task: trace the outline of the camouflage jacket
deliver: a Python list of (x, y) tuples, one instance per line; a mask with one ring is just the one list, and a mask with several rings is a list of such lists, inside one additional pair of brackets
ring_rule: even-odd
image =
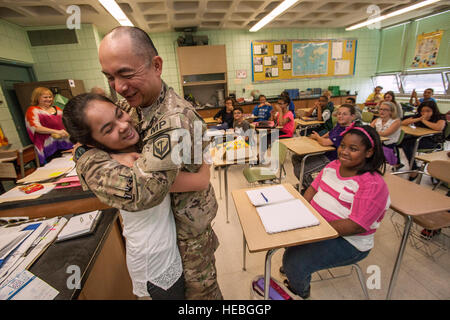
[[(206, 126), (202, 119), (191, 105), (179, 96), (163, 82), (159, 98), (151, 106), (144, 108), (130, 108), (125, 101), (119, 101), (118, 106), (128, 112), (136, 123), (136, 128), (142, 140), (137, 148), (141, 151), (141, 155), (132, 168), (124, 166), (112, 159), (108, 153), (98, 149), (91, 149), (84, 153), (77, 162), (77, 171), (84, 189), (88, 188), (103, 202), (113, 207), (130, 211), (137, 211), (158, 205), (168, 192), (179, 170), (197, 172), (201, 164), (201, 150), (205, 150), (209, 142), (202, 139)], [(195, 192), (171, 193), (172, 209), (176, 219), (178, 240), (190, 239), (199, 235), (207, 229), (217, 212), (218, 206), (213, 187), (210, 183), (207, 190)], [(194, 159), (194, 150), (198, 151), (200, 147), (200, 155)], [(175, 156), (174, 152), (181, 155), (182, 159)]]

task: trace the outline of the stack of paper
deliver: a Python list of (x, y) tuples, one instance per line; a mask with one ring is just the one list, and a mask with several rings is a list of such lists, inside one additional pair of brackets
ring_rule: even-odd
[(0, 228), (0, 249), (2, 256), (0, 266), (0, 287), (11, 280), (24, 270), (30, 267), (34, 262), (47, 248), (55, 239), (58, 234), (68, 219), (55, 217), (53, 218), (37, 222), (26, 223), (11, 227), (4, 227)]
[(60, 293), (58, 291), (28, 271), (24, 270), (15, 277), (3, 286), (0, 287), (0, 300), (52, 300)]
[(67, 224), (58, 236), (57, 241), (61, 241), (70, 239), (84, 235), (93, 233), (98, 222), (101, 216), (101, 211), (94, 211), (74, 216), (69, 220)]
[(295, 229), (308, 227), (318, 225), (319, 221), (300, 199), (297, 199), (284, 188), (284, 186), (279, 185), (274, 187), (261, 188), (247, 191), (248, 196), (253, 205), (257, 207), (256, 209), (267, 233), (271, 234)]

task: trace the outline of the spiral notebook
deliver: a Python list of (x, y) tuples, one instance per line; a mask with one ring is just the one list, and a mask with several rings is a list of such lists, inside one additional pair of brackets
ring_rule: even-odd
[(101, 217), (101, 211), (95, 211), (73, 216), (67, 223), (66, 225), (59, 234), (56, 242), (58, 242), (94, 233), (96, 227)]
[(319, 225), (319, 221), (305, 204), (301, 200), (296, 198), (285, 189), (283, 185), (273, 186), (274, 187), (261, 188), (247, 191), (250, 201), (254, 204), (267, 233), (271, 234), (291, 230)]

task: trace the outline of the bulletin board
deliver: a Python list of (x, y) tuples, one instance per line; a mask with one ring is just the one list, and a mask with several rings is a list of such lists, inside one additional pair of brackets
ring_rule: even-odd
[(289, 80), (307, 78), (315, 78), (337, 76), (345, 76), (354, 75), (357, 47), (357, 39), (321, 39), (319, 40), (287, 40), (265, 41), (252, 41), (251, 46), (252, 72), (252, 82), (267, 82), (281, 80)]

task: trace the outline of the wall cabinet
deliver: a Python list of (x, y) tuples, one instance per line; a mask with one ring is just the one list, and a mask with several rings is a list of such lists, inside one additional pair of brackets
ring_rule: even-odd
[(215, 45), (213, 46), (198, 46), (178, 47), (177, 52), (180, 75), (180, 81), (183, 92), (183, 96), (187, 96), (192, 95), (199, 104), (203, 106), (207, 104), (214, 106), (224, 106), (223, 98), (228, 95), (227, 80), (227, 75), (226, 52), (225, 45)]

